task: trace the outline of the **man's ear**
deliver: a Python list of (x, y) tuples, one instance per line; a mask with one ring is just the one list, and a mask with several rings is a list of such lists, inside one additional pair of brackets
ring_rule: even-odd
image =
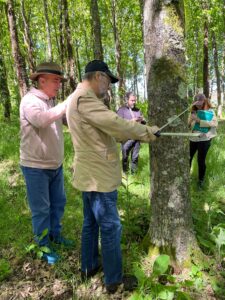
[(100, 71), (96, 71), (95, 74), (94, 78), (98, 81), (101, 75)]

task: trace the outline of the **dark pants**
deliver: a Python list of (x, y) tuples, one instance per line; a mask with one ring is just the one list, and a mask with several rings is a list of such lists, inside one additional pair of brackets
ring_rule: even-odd
[(137, 169), (139, 152), (140, 148), (140, 141), (132, 140), (128, 140), (128, 141), (122, 144), (122, 163), (123, 171), (126, 172), (129, 170), (129, 155), (131, 152), (131, 172), (134, 173)]
[(199, 181), (203, 181), (204, 179), (205, 174), (206, 170), (206, 165), (205, 160), (206, 162), (206, 156), (209, 149), (210, 148), (211, 140), (207, 141), (194, 142), (190, 141), (190, 165), (191, 167), (192, 160), (196, 152), (198, 152), (197, 159), (198, 163), (198, 167)]

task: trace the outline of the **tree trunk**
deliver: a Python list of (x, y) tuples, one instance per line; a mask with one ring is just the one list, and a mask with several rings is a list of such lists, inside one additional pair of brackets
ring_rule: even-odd
[(204, 56), (203, 63), (203, 92), (208, 99), (209, 95), (209, 64), (208, 47), (208, 23), (206, 20), (204, 23), (204, 38), (203, 55)]
[(47, 37), (48, 47), (48, 60), (52, 61), (53, 59), (52, 45), (51, 38), (50, 28), (48, 14), (48, 9), (47, 0), (43, 0), (44, 12), (46, 28)]
[(142, 29), (142, 39), (144, 39), (144, 31), (143, 33), (144, 27), (144, 19), (143, 21), (144, 13), (144, 0), (139, 0), (140, 10), (141, 17)]
[[(64, 43), (64, 20), (63, 15), (64, 17), (63, 8), (63, 0), (59, 0), (58, 3), (59, 10), (60, 14), (59, 29), (59, 54), (61, 66), (63, 69), (64, 63), (65, 52)], [(64, 99), (65, 87), (65, 83), (62, 83), (61, 96), (62, 101)]]
[(117, 71), (117, 75), (119, 78), (118, 92), (120, 100), (119, 107), (122, 103), (123, 105), (123, 99), (125, 91), (124, 84), (122, 67), (121, 62), (121, 54), (122, 56), (121, 49), (120, 37), (119, 35), (117, 25), (117, 17), (116, 8), (117, 0), (112, 0), (112, 12), (113, 30), (115, 46), (116, 67)]
[(218, 57), (217, 43), (216, 40), (215, 32), (212, 32), (212, 40), (213, 48), (214, 62), (214, 66), (216, 78), (217, 86), (217, 92), (218, 110), (218, 117), (221, 118), (222, 116), (222, 112), (221, 91), (221, 81), (219, 68)]
[(24, 0), (22, 0), (20, 1), (21, 5), (21, 13), (23, 21), (24, 29), (24, 38), (26, 46), (28, 50), (28, 60), (30, 69), (33, 73), (35, 70), (34, 51), (33, 43), (31, 37), (30, 31), (26, 16), (25, 11), (24, 4)]
[(26, 72), (25, 61), (23, 56), (22, 55), (20, 50), (18, 37), (16, 25), (16, 19), (14, 11), (13, 2), (12, 0), (8, 0), (6, 4), (6, 8), (9, 27), (11, 43), (13, 57), (14, 59), (17, 76), (19, 85), (19, 89), (21, 98), (25, 95), (28, 89), (28, 78)]
[(11, 108), (10, 95), (7, 82), (7, 78), (6, 73), (4, 60), (2, 52), (2, 45), (0, 45), (0, 98), (3, 103), (4, 111), (4, 118), (9, 120), (10, 118)]
[(71, 32), (70, 27), (68, 11), (68, 5), (67, 0), (63, 0), (64, 17), (65, 21), (65, 30), (67, 46), (68, 64), (68, 70), (69, 82), (71, 90), (72, 91), (74, 91), (76, 87), (77, 83), (76, 82), (77, 75), (76, 77), (76, 70), (74, 56), (72, 44)]
[(193, 91), (194, 95), (198, 93), (199, 89), (201, 86), (200, 82), (199, 81), (199, 76), (200, 78), (199, 73), (200, 68), (199, 65), (199, 47), (198, 32), (195, 32), (195, 34), (196, 34), (194, 38), (195, 38), (196, 49), (195, 60), (194, 69), (195, 67), (194, 74), (194, 78)]
[(76, 41), (76, 46), (75, 48), (76, 54), (77, 68), (78, 80), (80, 83), (82, 79), (81, 76), (81, 69), (79, 55), (79, 50), (78, 41)]
[(104, 60), (102, 43), (101, 36), (101, 26), (99, 14), (98, 5), (98, 1), (96, 0), (91, 0), (91, 6), (90, 6), (92, 26), (93, 47), (94, 53), (94, 59), (97, 59)]
[[(151, 215), (149, 232), (150, 244), (150, 250), (154, 247), (173, 256), (175, 260), (181, 263), (187, 258), (189, 258), (189, 247), (195, 239), (193, 233), (190, 198), (189, 191), (189, 152), (188, 141), (181, 138), (173, 137), (160, 137), (155, 143), (151, 144), (150, 155), (151, 177)], [(152, 123), (160, 127), (167, 122), (168, 117), (179, 113), (188, 107), (187, 98), (187, 88), (185, 78), (186, 73), (185, 68), (184, 39), (182, 13), (183, 1), (163, 1), (145, 0), (144, 13), (144, 36), (147, 90), (150, 105), (149, 118)], [(186, 117), (183, 120), (179, 127), (173, 128), (167, 128), (168, 131), (178, 131), (185, 132), (188, 130)]]

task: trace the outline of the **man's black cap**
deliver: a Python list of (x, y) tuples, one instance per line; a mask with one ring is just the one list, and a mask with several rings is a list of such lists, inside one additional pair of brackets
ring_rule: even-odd
[(88, 63), (85, 68), (85, 73), (93, 72), (98, 71), (106, 73), (110, 78), (111, 79), (111, 83), (115, 83), (119, 81), (119, 79), (115, 76), (112, 73), (109, 69), (107, 64), (101, 60), (93, 60)]

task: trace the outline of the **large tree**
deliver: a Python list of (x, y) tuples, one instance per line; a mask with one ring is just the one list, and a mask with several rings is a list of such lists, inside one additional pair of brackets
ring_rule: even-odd
[[(144, 7), (144, 37), (147, 89), (148, 97), (150, 105), (149, 117), (152, 123), (161, 126), (166, 123), (168, 117), (179, 113), (188, 107), (186, 92), (187, 90), (185, 76), (184, 31), (184, 13), (182, 0), (177, 1), (167, 0), (161, 1), (149, 0), (145, 0)], [(192, 227), (191, 206), (189, 192), (189, 154), (188, 141), (184, 139), (175, 137), (161, 137), (155, 143), (151, 145), (150, 153), (151, 177), (151, 216), (149, 232), (151, 249), (156, 249), (172, 255), (175, 260), (181, 262), (190, 255), (189, 248), (195, 240)], [(170, 131), (187, 131), (186, 117), (179, 126), (174, 129), (169, 128)]]

